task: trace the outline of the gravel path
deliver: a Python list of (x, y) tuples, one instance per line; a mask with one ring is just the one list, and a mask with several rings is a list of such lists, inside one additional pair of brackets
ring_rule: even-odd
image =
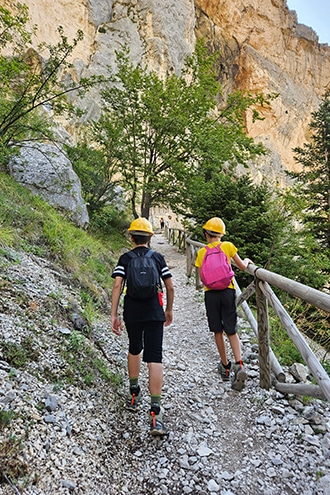
[[(146, 391), (145, 414), (134, 415), (124, 412), (122, 420), (123, 453), (120, 457), (121, 473), (126, 473), (124, 486), (122, 474), (112, 493), (145, 494), (149, 493), (175, 495), (190, 494), (206, 494), (237, 495), (243, 493), (251, 495), (282, 495), (286, 494), (309, 495), (321, 492), (316, 480), (320, 467), (317, 449), (311, 438), (304, 445), (303, 438), (305, 430), (300, 428), (297, 409), (300, 413), (304, 408), (302, 404), (293, 399), (289, 401), (273, 391), (267, 392), (259, 389), (255, 339), (244, 321), (240, 319), (240, 334), (250, 377), (243, 392), (233, 391), (228, 383), (223, 384), (217, 372), (218, 356), (213, 338), (208, 329), (204, 309), (203, 292), (195, 289), (193, 280), (188, 281), (185, 271), (185, 258), (160, 235), (153, 237), (152, 247), (164, 255), (173, 274), (175, 290), (174, 320), (172, 326), (166, 330), (164, 341), (164, 384), (163, 395), (164, 417), (170, 433), (168, 439), (157, 441), (148, 437), (148, 420), (147, 413), (149, 402), (147, 391), (146, 366), (142, 373), (142, 387)], [(298, 427), (290, 426), (297, 421)], [(328, 471), (330, 464), (327, 457)]]
[[(126, 361), (127, 341), (125, 334), (120, 339), (109, 331), (109, 320), (96, 323), (93, 334), (112, 364), (110, 368), (124, 376), (124, 384), (115, 395), (103, 382), (94, 388), (82, 389), (73, 385), (54, 391), (53, 384), (40, 380), (32, 367), (27, 371), (18, 372), (14, 380), (5, 369), (0, 370), (0, 405), (24, 412), (25, 418), (13, 426), (12, 434), (18, 435), (28, 430), (24, 443), (24, 458), (30, 468), (30, 476), (22, 490), (25, 495), (126, 495), (165, 494), (170, 495), (330, 495), (330, 417), (329, 404), (315, 400), (305, 404), (293, 397), (285, 397), (273, 390), (263, 391), (258, 386), (257, 347), (255, 338), (243, 319), (239, 320), (241, 341), (249, 378), (242, 392), (233, 391), (228, 383), (223, 383), (217, 373), (218, 355), (206, 321), (202, 291), (196, 291), (193, 280), (188, 280), (185, 273), (185, 258), (159, 234), (155, 234), (151, 246), (164, 255), (172, 272), (175, 289), (174, 322), (164, 333), (164, 385), (163, 394), (164, 420), (170, 433), (164, 440), (149, 436), (148, 414), (147, 367), (143, 364), (140, 382), (144, 393), (143, 410), (136, 414), (123, 410), (123, 402), (127, 389)], [(60, 334), (51, 324), (51, 315), (44, 315), (42, 322), (34, 322), (34, 334), (40, 332), (40, 346), (46, 332), (47, 344), (39, 368), (48, 364), (54, 371), (62, 365), (55, 351)], [(40, 278), (34, 261), (30, 259), (21, 264), (21, 285), (27, 280), (33, 287), (34, 300), (44, 297), (44, 287), (38, 288)], [(14, 338), (18, 330), (17, 312), (6, 310), (11, 305), (7, 302), (1, 321), (6, 338)], [(61, 291), (63, 299), (72, 297), (69, 291), (43, 266), (43, 285), (53, 285), (52, 292)], [(0, 495), (15, 493), (11, 486), (0, 484)], [(7, 280), (18, 267), (5, 267)]]

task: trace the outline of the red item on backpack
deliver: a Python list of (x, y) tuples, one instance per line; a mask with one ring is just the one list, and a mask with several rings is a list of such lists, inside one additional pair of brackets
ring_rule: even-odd
[(205, 246), (206, 252), (202, 264), (200, 274), (203, 284), (208, 288), (212, 290), (225, 290), (230, 284), (234, 275), (233, 271), (226, 255), (219, 245), (213, 247)]

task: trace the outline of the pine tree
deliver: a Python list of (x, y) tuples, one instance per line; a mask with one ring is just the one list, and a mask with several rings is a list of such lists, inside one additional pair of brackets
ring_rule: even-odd
[(321, 246), (327, 250), (330, 250), (330, 89), (325, 94), (318, 110), (312, 113), (312, 119), (309, 127), (312, 133), (311, 139), (309, 143), (305, 143), (302, 148), (299, 147), (294, 149), (296, 161), (302, 165), (302, 170), (297, 173), (290, 173), (291, 176), (297, 179), (303, 196), (305, 200), (305, 208), (302, 215), (302, 221), (310, 230)]

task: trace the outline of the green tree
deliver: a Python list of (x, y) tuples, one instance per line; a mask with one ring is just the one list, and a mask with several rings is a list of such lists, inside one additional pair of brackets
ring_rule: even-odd
[(289, 174), (296, 179), (298, 183), (294, 190), (294, 192), (304, 198), (304, 203), (301, 217), (303, 222), (313, 235), (318, 241), (320, 247), (325, 248), (329, 255), (330, 247), (330, 91), (327, 91), (325, 94), (318, 110), (312, 113), (312, 119), (309, 127), (312, 133), (310, 142), (300, 147), (294, 149), (296, 161), (302, 165), (302, 171), (294, 173)]
[[(316, 242), (309, 232), (297, 228), (297, 223), (295, 209), (296, 205), (292, 203), (292, 197), (288, 200), (287, 195), (273, 190), (266, 184), (257, 185), (247, 176), (238, 177), (232, 173), (217, 172), (210, 167), (199, 171), (199, 175), (192, 176), (186, 184), (186, 201), (185, 206), (179, 207), (176, 211), (185, 217), (189, 227), (196, 239), (203, 242), (202, 226), (209, 217), (218, 216), (224, 220), (226, 225), (226, 234), (224, 238), (232, 241), (243, 255), (252, 259), (255, 264), (315, 288), (321, 289), (327, 281), (326, 270), (330, 265), (329, 259), (323, 251), (316, 252)], [(250, 282), (250, 276), (238, 272), (239, 283), (244, 284), (247, 278)]]
[(110, 204), (114, 201), (116, 194), (116, 182), (113, 177), (115, 164), (109, 162), (112, 160), (101, 150), (91, 147), (85, 139), (84, 141), (75, 146), (66, 146), (66, 150), (71, 161), (74, 169), (81, 181), (82, 186), (83, 196), (88, 208), (89, 213), (92, 217), (95, 212), (101, 211), (106, 205)]
[(104, 148), (98, 149), (91, 146), (89, 134), (86, 134), (82, 140), (76, 146), (65, 146), (66, 151), (71, 161), (73, 168), (81, 180), (82, 194), (88, 210), (90, 219), (90, 230), (101, 231), (105, 234), (109, 234), (114, 229), (120, 230), (126, 227), (127, 221), (127, 206), (125, 192), (118, 184), (115, 177), (116, 167), (116, 161), (112, 159), (111, 150)]
[[(191, 178), (186, 187), (186, 207), (179, 208), (178, 212), (184, 215), (193, 228), (195, 238), (202, 242), (205, 240), (202, 231), (202, 226), (208, 218), (215, 216), (222, 218), (226, 225), (226, 236), (237, 246), (244, 256), (252, 259), (257, 266), (269, 267), (273, 244), (277, 235), (277, 229), (271, 218), (271, 193), (266, 185), (256, 185), (246, 176), (236, 177), (232, 174), (221, 172), (213, 172), (212, 177), (207, 177), (210, 172), (208, 169), (204, 174), (200, 174)], [(187, 209), (190, 213), (187, 216)]]
[(77, 36), (70, 45), (60, 26), (58, 30), (60, 41), (55, 45), (44, 43), (39, 45), (35, 51), (32, 43), (35, 29), (29, 32), (26, 27), (28, 19), (28, 11), (25, 5), (17, 4), (15, 14), (0, 6), (0, 164), (5, 168), (10, 154), (18, 148), (34, 141), (54, 140), (53, 125), (51, 115), (67, 116), (74, 114), (74, 107), (67, 96), (71, 93), (77, 96), (91, 84), (93, 80), (81, 79), (78, 83), (70, 77), (69, 72), (71, 67), (70, 58), (74, 49), (83, 36), (81, 31), (77, 32)]
[(304, 217), (308, 202), (307, 198), (301, 190), (301, 184), (296, 182), (294, 187), (277, 192), (275, 201), (274, 210), (278, 212), (279, 222), (281, 218), (284, 225), (283, 232), (279, 244), (280, 248), (275, 253), (274, 258), (275, 266), (279, 268), (279, 273), (288, 277), (315, 288), (321, 290), (329, 284), (330, 262), (329, 250), (321, 246), (319, 240), (314, 234), (308, 223), (304, 225), (302, 218)]
[(297, 217), (297, 209), (302, 201), (302, 197), (293, 196), (291, 192), (286, 190), (280, 190), (273, 193), (272, 199), (270, 205), (273, 220), (276, 225), (278, 233), (274, 240), (271, 257), (270, 269), (287, 277), (317, 289), (322, 290), (328, 282), (328, 275), (330, 267), (330, 260), (326, 250), (320, 248), (318, 241), (313, 235), (310, 229), (301, 228), (298, 219), (301, 212), (300, 209)]
[(148, 218), (151, 206), (165, 204), (175, 205), (184, 202), (184, 185), (189, 175), (197, 173), (199, 164), (206, 161), (221, 169), (224, 163), (243, 163), (254, 154), (262, 152), (261, 146), (255, 145), (244, 133), (243, 113), (247, 106), (259, 99), (238, 94), (231, 96), (221, 110), (217, 109), (221, 100), (221, 88), (215, 76), (215, 56), (208, 56), (204, 44), (198, 44), (195, 53), (188, 58), (180, 76), (172, 74), (162, 79), (154, 72), (150, 72), (140, 64), (135, 67), (129, 60), (129, 52), (117, 53), (117, 72), (110, 75), (107, 86), (102, 93), (104, 104), (102, 117), (94, 126), (94, 138), (100, 148), (110, 150), (112, 157), (116, 159), (123, 186), (128, 192), (133, 214), (137, 218), (140, 209), (141, 215)]

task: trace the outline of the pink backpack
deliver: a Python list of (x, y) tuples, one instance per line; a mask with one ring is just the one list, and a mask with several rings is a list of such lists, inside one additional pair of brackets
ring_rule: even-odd
[(203, 284), (208, 288), (214, 290), (222, 290), (228, 288), (234, 275), (233, 271), (226, 255), (222, 250), (219, 245), (211, 248), (205, 245), (206, 251), (202, 264), (200, 273)]

